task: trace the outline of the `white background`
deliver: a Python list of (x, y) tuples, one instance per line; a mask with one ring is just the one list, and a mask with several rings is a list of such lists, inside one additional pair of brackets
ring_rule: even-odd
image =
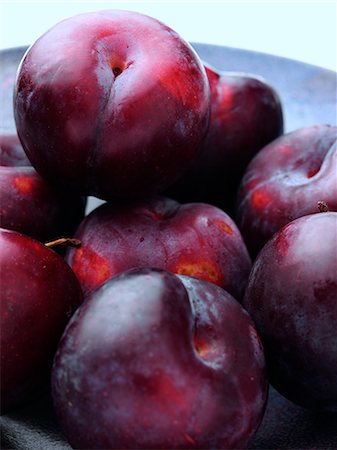
[(189, 41), (223, 45), (274, 54), (310, 63), (336, 71), (337, 47), (337, 4), (336, 0), (324, 1), (252, 1), (230, 1), (226, 0), (212, 1), (183, 1), (126, 1), (122, 2), (110, 1), (42, 1), (38, 2), (30, 1), (0, 0), (0, 49), (31, 44), (44, 32), (60, 20), (81, 12), (114, 8), (134, 10), (148, 14), (163, 21)]

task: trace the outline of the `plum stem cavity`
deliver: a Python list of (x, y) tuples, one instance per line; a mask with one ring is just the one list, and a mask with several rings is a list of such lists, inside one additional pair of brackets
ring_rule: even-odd
[(122, 69), (120, 67), (116, 66), (115, 68), (114, 66), (112, 70), (115, 77), (115, 78), (119, 76), (122, 72)]

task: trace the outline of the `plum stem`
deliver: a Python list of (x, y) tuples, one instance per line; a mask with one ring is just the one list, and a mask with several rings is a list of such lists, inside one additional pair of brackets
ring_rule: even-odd
[(327, 204), (323, 201), (318, 201), (317, 205), (318, 207), (318, 209), (320, 213), (325, 212), (329, 212), (329, 208)]
[(59, 245), (67, 245), (71, 246), (78, 247), (81, 245), (81, 241), (79, 239), (64, 237), (52, 241), (46, 242), (45, 245), (47, 247), (52, 248)]

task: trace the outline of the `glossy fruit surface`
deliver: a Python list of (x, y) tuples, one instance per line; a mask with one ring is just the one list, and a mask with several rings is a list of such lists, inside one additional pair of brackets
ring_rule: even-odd
[(178, 277), (165, 271), (146, 269), (132, 269), (113, 278), (87, 297), (72, 319), (63, 336), (54, 363), (52, 381), (54, 404), (63, 429), (73, 448), (147, 449), (188, 448), (243, 448), (254, 433), (262, 417), (267, 391), (262, 348), (252, 322), (248, 315), (230, 295), (213, 284), (187, 277)]
[(169, 192), (174, 197), (183, 201), (202, 201), (214, 204), (224, 209), (230, 213), (234, 212), (236, 194), (243, 174), (249, 162), (258, 151), (283, 133), (283, 114), (281, 102), (279, 96), (273, 87), (269, 85), (265, 79), (245, 73), (221, 72), (206, 64), (204, 64), (211, 89), (211, 111), (209, 127), (202, 145), (200, 154), (195, 164)]
[(82, 243), (81, 248), (72, 248), (67, 251), (66, 259), (75, 272), (85, 293), (96, 288), (113, 275), (134, 267), (157, 267), (176, 273), (194, 276), (214, 283), (224, 288), (238, 299), (242, 297), (251, 266), (250, 258), (240, 233), (233, 220), (225, 213), (212, 205), (199, 203), (181, 204), (167, 197), (155, 196), (137, 202), (118, 205), (106, 204), (99, 207), (83, 220), (75, 235)]
[(237, 222), (243, 234), (246, 244), (254, 257), (272, 235), (283, 226), (292, 220), (301, 216), (318, 212), (318, 202), (324, 201), (331, 211), (337, 211), (337, 127), (328, 125), (314, 125), (296, 130), (280, 137), (260, 151), (249, 165), (242, 181), (238, 197), (237, 216)]
[(85, 195), (92, 195), (106, 199), (122, 196), (138, 195), (163, 189), (175, 181), (195, 160), (199, 146), (208, 126), (209, 108), (209, 87), (204, 67), (192, 47), (170, 28), (153, 18), (134, 12), (119, 10), (111, 10), (81, 14), (62, 21), (49, 30), (34, 43), (24, 57), (19, 70), (14, 98), (14, 110), (17, 130), (26, 152), (37, 171), (55, 184), (70, 187)]
[(309, 408), (337, 411), (337, 335), (336, 331), (337, 315), (337, 212), (327, 212), (319, 214), (309, 215), (296, 219), (277, 232), (261, 251), (253, 266), (243, 303), (253, 319), (264, 344), (269, 375), (272, 384), (285, 396), (294, 402)]
[(60, 256), (37, 241), (17, 232), (0, 229), (1, 302), (1, 412), (3, 413), (20, 405), (32, 399), (35, 393), (48, 379), (53, 358), (61, 335), (72, 313), (82, 300), (81, 289), (75, 276), (69, 267)]

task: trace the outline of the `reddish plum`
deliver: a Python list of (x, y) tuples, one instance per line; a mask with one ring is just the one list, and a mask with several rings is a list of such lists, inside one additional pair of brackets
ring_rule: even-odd
[(192, 47), (170, 28), (153, 18), (131, 11), (111, 10), (81, 14), (62, 21), (49, 30), (34, 43), (24, 57), (19, 69), (14, 98), (14, 113), (18, 134), (28, 156), (36, 170), (53, 183), (69, 187), (83, 194), (109, 199), (119, 196), (139, 195), (164, 189), (178, 178), (195, 160), (199, 146), (208, 126), (210, 99), (209, 85), (203, 65)]
[(145, 268), (130, 270), (111, 279), (88, 296), (73, 317), (62, 338), (54, 363), (52, 377), (52, 389), (55, 407), (63, 429), (73, 448), (131, 449), (244, 448), (258, 427), (263, 414), (268, 384), (265, 375), (263, 350), (251, 319), (235, 299), (214, 284), (184, 276), (180, 277), (164, 271)]
[(71, 248), (67, 251), (66, 259), (78, 277), (85, 293), (94, 289), (112, 276), (131, 268), (149, 266), (168, 270), (174, 273), (189, 275), (212, 282), (224, 288), (239, 300), (241, 300), (251, 267), (250, 257), (237, 227), (231, 218), (221, 210), (212, 205), (199, 203), (181, 204), (167, 197), (155, 196), (136, 202), (118, 205), (106, 204), (96, 209), (83, 220), (75, 235), (82, 243), (81, 248)]
[(0, 209), (0, 219), (1, 227), (24, 233), (41, 241), (45, 241), (65, 235), (72, 235), (83, 218), (86, 204), (85, 198), (60, 192), (50, 185), (35, 171), (33, 167), (10, 167), (0, 166), (0, 196), (1, 200)]
[(336, 174), (337, 160), (337, 127), (323, 124), (310, 126), (293, 131), (282, 136), (271, 143), (260, 151), (249, 165), (242, 181), (238, 197), (237, 214), (237, 222), (252, 256), (256, 256), (258, 252), (277, 230), (292, 220), (301, 216), (318, 212), (317, 202), (325, 202), (331, 211), (337, 211), (337, 178)]
[(0, 229), (1, 303), (1, 413), (6, 412), (32, 399), (43, 383), (47, 382), (50, 373), (52, 362), (59, 340), (72, 313), (82, 301), (82, 294), (78, 281), (69, 267), (61, 257), (41, 243), (17, 232)]

